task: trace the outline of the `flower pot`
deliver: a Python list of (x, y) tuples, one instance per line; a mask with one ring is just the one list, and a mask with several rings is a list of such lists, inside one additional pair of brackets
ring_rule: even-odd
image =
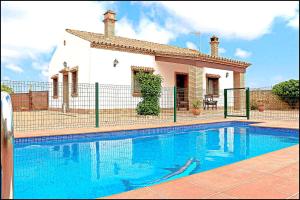
[(263, 112), (265, 109), (265, 105), (264, 104), (260, 104), (259, 106), (258, 104), (258, 110), (259, 112)]
[(193, 116), (194, 115), (199, 115), (200, 113), (200, 109), (192, 109)]

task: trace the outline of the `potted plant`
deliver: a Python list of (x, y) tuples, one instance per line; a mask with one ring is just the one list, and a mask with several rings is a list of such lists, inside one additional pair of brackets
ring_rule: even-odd
[(258, 110), (259, 112), (263, 112), (265, 109), (265, 105), (263, 100), (259, 100), (257, 101), (258, 105)]
[(192, 113), (195, 115), (199, 115), (200, 113), (200, 109), (201, 101), (199, 100), (195, 100), (193, 101), (192, 102)]

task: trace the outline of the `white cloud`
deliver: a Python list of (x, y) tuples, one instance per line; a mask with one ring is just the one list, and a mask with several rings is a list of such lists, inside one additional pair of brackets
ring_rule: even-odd
[(237, 57), (243, 58), (247, 58), (251, 56), (252, 53), (248, 51), (238, 48), (237, 48), (234, 55)]
[(37, 69), (40, 73), (40, 78), (43, 80), (48, 80), (49, 73), (48, 68), (49, 70), (48, 64), (43, 62), (36, 61), (32, 63), (32, 66), (36, 71)]
[(289, 21), (288, 26), (290, 26), (294, 28), (299, 29), (299, 12), (296, 16)]
[(188, 48), (198, 50), (196, 45), (194, 43), (190, 42), (186, 42), (187, 49)]
[(177, 18), (174, 22), (177, 22), (177, 26), (181, 27), (182, 29), (187, 28), (196, 31), (200, 31), (203, 33), (213, 33), (221, 37), (234, 38), (238, 38), (250, 40), (255, 39), (271, 32), (271, 27), (275, 18), (280, 17), (290, 24), (296, 25), (298, 18), (294, 18), (298, 11), (297, 10), (299, 6), (298, 2), (280, 1), (273, 2), (259, 1), (255, 2), (247, 1), (249, 2), (229, 1), (202, 1), (198, 2), (176, 1), (161, 1), (163, 2), (156, 2), (166, 8), (169, 14)]
[(10, 77), (6, 76), (5, 77), (4, 75), (3, 80), (11, 80)]
[(116, 27), (116, 35), (143, 40), (151, 41), (152, 42), (163, 43), (165, 44), (176, 37), (176, 35), (170, 31), (145, 17), (142, 17), (137, 27), (134, 27), (132, 23), (125, 17), (123, 18), (117, 22)]
[(20, 67), (14, 64), (5, 64), (4, 67), (13, 71), (17, 73), (22, 73), (23, 71), (24, 70)]
[(1, 47), (5, 46), (14, 47), (27, 48), (41, 52), (47, 52), (55, 46), (66, 28), (76, 28), (82, 30), (87, 30), (100, 32), (103, 31), (103, 24), (100, 19), (105, 10), (103, 8), (103, 4), (95, 2), (36, 2), (30, 1), (32, 2), (3, 2), (1, 5), (1, 40), (2, 42)]
[(221, 47), (219, 47), (219, 51), (218, 49), (219, 54), (224, 54), (226, 51), (226, 49)]
[[(112, 3), (106, 2), (62, 2), (1, 2), (1, 61), (10, 64), (5, 67), (19, 73), (24, 70), (16, 65), (24, 60), (30, 60), (33, 62), (40, 62), (42, 63), (46, 61), (45, 56), (49, 57), (50, 54), (61, 38), (65, 29), (68, 28), (98, 32), (103, 32), (104, 27), (102, 20), (101, 20), (106, 9), (106, 5)], [(42, 69), (39, 69), (41, 78), (47, 74), (47, 66)], [(35, 69), (35, 66), (30, 66)]]

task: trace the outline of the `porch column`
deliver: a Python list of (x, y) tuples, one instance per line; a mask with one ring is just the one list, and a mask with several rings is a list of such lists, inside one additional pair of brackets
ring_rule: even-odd
[(62, 73), (63, 77), (63, 97), (62, 112), (68, 112), (69, 108), (69, 75), (68, 77), (69, 73), (69, 69), (70, 68), (66, 67), (60, 71), (58, 72)]
[(201, 67), (189, 66), (189, 79), (188, 83), (189, 97), (189, 108), (192, 108), (192, 101), (196, 99), (199, 99), (202, 103), (203, 97), (203, 67)]
[[(234, 110), (240, 110), (245, 103), (245, 94), (243, 90), (234, 90), (234, 94), (233, 92), (234, 98)], [(245, 87), (245, 77), (244, 79), (245, 74), (241, 72), (234, 72), (233, 77), (234, 80), (233, 81), (234, 88), (241, 88)]]

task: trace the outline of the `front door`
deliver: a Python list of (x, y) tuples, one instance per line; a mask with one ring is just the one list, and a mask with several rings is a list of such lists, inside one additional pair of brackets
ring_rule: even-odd
[(178, 110), (187, 110), (189, 109), (188, 96), (188, 74), (184, 73), (176, 73), (175, 75), (176, 79), (177, 97), (177, 106)]

